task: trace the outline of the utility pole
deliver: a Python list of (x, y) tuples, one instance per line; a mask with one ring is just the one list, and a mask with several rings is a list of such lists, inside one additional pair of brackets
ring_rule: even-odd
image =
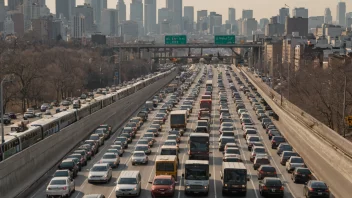
[(119, 50), (118, 63), (118, 73), (119, 71), (118, 78), (118, 83), (121, 84), (121, 64), (122, 60), (121, 62), (122, 56), (122, 48), (120, 47), (117, 49)]
[(277, 63), (280, 68), (280, 103), (282, 107), (283, 98), (282, 93), (282, 66), (279, 65), (279, 56), (277, 53)]
[(343, 101), (343, 109), (342, 113), (343, 127), (343, 137), (345, 137), (346, 133), (346, 124), (345, 117), (346, 101), (346, 95), (347, 79), (345, 74), (344, 79), (344, 86)]

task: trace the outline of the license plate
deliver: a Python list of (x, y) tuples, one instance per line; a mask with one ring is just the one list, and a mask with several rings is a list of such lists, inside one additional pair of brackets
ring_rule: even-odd
[(306, 177), (306, 175), (302, 175), (302, 177)]
[(165, 194), (165, 192), (161, 192), (161, 194)]
[(272, 189), (272, 192), (275, 192), (275, 189)]
[(318, 195), (322, 195), (322, 192), (318, 192)]

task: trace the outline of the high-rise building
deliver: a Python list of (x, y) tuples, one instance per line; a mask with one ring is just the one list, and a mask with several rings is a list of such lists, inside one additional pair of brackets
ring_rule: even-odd
[(132, 0), (132, 2), (130, 4), (130, 20), (133, 21), (137, 22), (138, 26), (138, 30), (139, 36), (142, 36), (144, 32), (143, 23), (143, 18), (144, 20), (143, 13), (143, 5), (142, 0)]
[(249, 37), (252, 37), (253, 33), (253, 32), (257, 30), (257, 25), (258, 25), (257, 21), (253, 18), (244, 18), (242, 22), (242, 35)]
[(193, 32), (194, 28), (193, 29), (194, 25), (194, 7), (192, 6), (184, 6), (184, 20), (188, 22), (186, 23), (185, 24), (184, 29), (188, 32)]
[(242, 19), (254, 18), (253, 17), (253, 10), (242, 10)]
[[(61, 13), (66, 19), (66, 20), (70, 20), (71, 12), (72, 12), (71, 9), (71, 1), (69, 0), (56, 0), (56, 18), (60, 18), (59, 17)], [(29, 0), (25, 0), (23, 1), (27, 1)]]
[(293, 17), (297, 17), (296, 18), (300, 17), (304, 18), (308, 18), (308, 9), (301, 7), (299, 8), (294, 8), (293, 11)]
[(281, 8), (279, 11), (279, 23), (281, 24), (285, 24), (286, 18), (286, 16), (289, 16), (289, 8)]
[(100, 29), (103, 34), (113, 36), (117, 36), (118, 34), (118, 28), (119, 20), (118, 18), (119, 14), (117, 9), (105, 9), (102, 11), (102, 15), (101, 20), (102, 20), (101, 27)]
[(264, 32), (266, 25), (269, 24), (269, 19), (265, 18), (261, 18), (263, 19), (260, 19), (259, 26), (260, 29)]
[(167, 20), (169, 23), (172, 19), (172, 15), (171, 14), (172, 10), (171, 12), (168, 8), (160, 8), (158, 11), (158, 23), (160, 24), (165, 20)]
[(8, 8), (10, 11), (15, 10), (17, 10), (17, 8), (21, 3), (22, 2), (24, 1), (22, 0), (8, 0)]
[(156, 32), (156, 0), (145, 0), (144, 9), (144, 23), (145, 33), (151, 33)]
[(126, 20), (126, 5), (124, 1), (125, 0), (118, 0), (118, 2), (116, 8), (118, 10), (119, 16), (119, 23), (121, 23), (121, 22)]
[[(32, 21), (32, 15), (33, 7), (32, 9), (33, 4), (33, 0), (24, 0), (23, 3), (23, 9), (24, 21), (24, 25), (25, 31), (31, 29), (32, 24), (31, 19)], [(59, 9), (57, 8), (56, 8), (57, 10)]]
[(286, 19), (285, 28), (285, 36), (292, 35), (293, 32), (298, 32), (299, 34), (299, 36), (307, 36), (308, 34), (308, 18), (296, 17), (291, 18), (287, 17)]
[(85, 18), (84, 22), (86, 32), (93, 32), (94, 30), (94, 16), (93, 7), (92, 9), (91, 5), (85, 3), (84, 5), (78, 5), (75, 9), (75, 15), (79, 16), (79, 14), (82, 14)]
[(312, 16), (308, 18), (308, 29), (319, 27), (321, 27), (321, 26), (324, 22), (324, 16)]
[(173, 8), (174, 0), (166, 0), (166, 8), (168, 8), (168, 9), (173, 11)]
[(13, 34), (15, 33), (14, 28), (14, 23), (11, 17), (9, 16), (7, 16), (4, 22), (4, 29), (5, 35)]
[(95, 24), (99, 27), (100, 27), (101, 21), (101, 14), (103, 9), (107, 9), (107, 0), (85, 0), (85, 3), (89, 4), (93, 7), (94, 17)]
[(202, 20), (207, 17), (208, 13), (208, 11), (206, 10), (200, 10), (198, 11), (197, 12), (197, 31), (198, 31), (202, 30), (201, 21)]
[(160, 34), (170, 34), (171, 32), (170, 21), (166, 20), (159, 22), (160, 26)]
[(138, 39), (139, 34), (138, 31), (138, 26), (137, 22), (128, 20), (123, 22), (122, 23), (120, 27), (120, 34), (123, 38), (123, 42), (131, 41), (135, 41), (133, 40)]
[(330, 8), (326, 8), (324, 14), (324, 23), (328, 24), (332, 24), (332, 17)]
[(173, 20), (172, 22), (173, 26), (178, 26), (179, 32), (182, 32), (183, 30), (182, 20), (183, 12), (183, 3), (182, 1), (184, 0), (173, 0)]
[(75, 15), (76, 1), (76, 0), (69, 0), (70, 2), (70, 20), (73, 18), (71, 17)]
[(85, 17), (81, 14), (77, 15), (74, 15), (73, 18), (73, 25), (72, 38), (78, 39), (79, 38), (83, 38), (85, 35), (85, 30), (84, 23)]
[(345, 18), (346, 10), (346, 6), (345, 2), (338, 2), (337, 7), (337, 11), (336, 22), (338, 25), (345, 26), (346, 24), (346, 16)]
[(18, 37), (22, 37), (24, 34), (24, 14), (18, 11), (13, 11), (9, 13), (11, 16), (12, 20), (14, 23), (14, 29), (15, 33)]
[(61, 38), (62, 40), (66, 40), (66, 36), (67, 36), (65, 33), (64, 26), (62, 20), (58, 19), (52, 21), (52, 28), (51, 39), (54, 40), (59, 40)]
[(221, 31), (222, 25), (222, 15), (218, 14), (217, 14), (213, 16), (213, 28), (212, 32), (214, 35), (216, 34), (220, 34), (223, 32)]
[(236, 12), (235, 8), (229, 8), (228, 11), (228, 18), (229, 24), (235, 24), (236, 22)]
[(4, 0), (0, 0), (0, 22), (4, 22), (6, 17), (5, 4)]

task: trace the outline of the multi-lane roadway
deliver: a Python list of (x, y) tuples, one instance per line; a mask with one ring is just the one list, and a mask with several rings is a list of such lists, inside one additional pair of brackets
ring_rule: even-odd
[[(133, 141), (123, 155), (119, 167), (113, 170), (112, 180), (107, 184), (88, 184), (87, 177), (90, 169), (102, 156), (114, 141), (119, 134), (119, 130), (108, 140), (97, 155), (84, 167), (75, 180), (76, 191), (70, 197), (80, 198), (88, 194), (102, 194), (107, 198), (115, 197), (115, 183), (122, 170), (139, 170), (142, 177), (142, 189), (141, 197), (146, 198), (150, 197), (151, 184), (147, 182), (152, 180), (155, 175), (154, 161), (167, 137), (170, 126), (168, 121), (163, 125), (163, 129), (152, 148), (152, 153), (149, 157), (149, 164), (131, 166), (131, 155), (136, 144), (146, 131), (151, 124), (158, 111), (158, 109), (162, 104), (159, 104), (158, 108), (149, 114), (148, 121), (144, 123)], [(218, 198), (222, 197), (222, 184), (219, 173), (221, 169), (223, 154), (219, 150), (218, 141), (220, 136), (219, 132), (220, 124), (218, 90), (216, 78), (219, 72), (222, 72), (224, 84), (227, 91), (228, 101), (231, 116), (234, 121), (236, 141), (241, 151), (241, 157), (247, 168), (250, 178), (247, 185), (247, 198), (257, 198), (261, 197), (258, 187), (259, 183), (257, 176), (257, 172), (252, 167), (253, 163), (249, 161), (250, 152), (247, 150), (247, 146), (243, 137), (240, 122), (231, 94), (229, 87), (229, 83), (225, 75), (225, 71), (222, 66), (218, 69), (208, 66), (208, 70), (212, 69), (214, 74), (213, 83), (214, 87), (213, 91), (212, 120), (210, 136), (210, 156), (209, 161), (211, 177), (210, 178), (209, 192), (208, 197), (213, 197)], [(290, 175), (286, 171), (285, 167), (280, 164), (280, 160), (275, 150), (271, 149), (270, 142), (256, 115), (251, 106), (249, 101), (245, 95), (241, 93), (242, 100), (243, 100), (247, 110), (255, 124), (262, 142), (266, 149), (272, 166), (276, 168), (278, 176), (284, 183), (284, 192), (286, 198), (298, 198), (303, 197), (303, 184), (297, 184), (292, 182)], [(200, 88), (200, 93), (194, 104), (193, 109), (188, 120), (187, 131), (181, 138), (179, 160), (180, 158), (180, 165), (178, 171), (178, 183), (176, 187), (175, 197), (187, 197), (184, 193), (184, 182), (181, 176), (184, 171), (184, 162), (188, 160), (187, 147), (188, 136), (195, 127), (199, 109), (200, 100), (200, 96), (204, 94), (205, 88), (204, 84)], [(44, 182), (29, 195), (30, 198), (37, 198), (46, 197), (46, 188), (50, 178)], [(201, 70), (188, 92), (190, 92), (198, 80), (201, 76), (203, 72)], [(233, 76), (231, 76), (236, 87), (239, 91), (239, 86)], [(183, 100), (182, 98), (179, 104), (182, 104)], [(238, 71), (234, 69), (239, 77)], [(186, 92), (184, 98), (189, 94)], [(164, 101), (168, 101), (167, 97)], [(176, 105), (176, 109), (180, 105)]]

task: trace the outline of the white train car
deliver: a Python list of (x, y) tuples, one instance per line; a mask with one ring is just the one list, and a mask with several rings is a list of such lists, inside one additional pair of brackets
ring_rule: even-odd
[(58, 118), (52, 117), (47, 117), (49, 118), (44, 118), (30, 123), (30, 126), (36, 127), (40, 127), (42, 132), (42, 139), (44, 139), (51, 135), (60, 131), (60, 121)]
[(77, 121), (77, 111), (72, 109), (67, 110), (56, 114), (52, 117), (59, 119), (59, 130), (63, 130), (62, 129)]

